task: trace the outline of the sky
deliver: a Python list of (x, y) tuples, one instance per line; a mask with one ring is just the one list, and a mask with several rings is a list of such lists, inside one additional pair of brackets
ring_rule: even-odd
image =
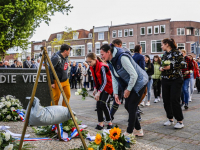
[(148, 21), (156, 19), (162, 19), (171, 18), (172, 21), (177, 21), (190, 20), (200, 22), (200, 0), (70, 0), (69, 3), (74, 7), (68, 15), (64, 15), (61, 13), (55, 13), (55, 15), (51, 17), (51, 21), (49, 24), (49, 26), (44, 23), (41, 23), (40, 27), (37, 28), (35, 33), (29, 41), (35, 41), (48, 40), (50, 34), (62, 31), (65, 31), (65, 27), (70, 27), (74, 30), (80, 29), (84, 29), (89, 30), (93, 28), (94, 25), (95, 27), (102, 26), (111, 26), (112, 21), (112, 25), (116, 25), (128, 23), (133, 23), (137, 22)]

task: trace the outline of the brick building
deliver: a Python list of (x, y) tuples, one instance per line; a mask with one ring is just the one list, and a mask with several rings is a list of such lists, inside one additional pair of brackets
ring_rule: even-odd
[[(100, 55), (100, 47), (104, 44), (109, 43), (113, 40), (118, 38), (122, 40), (123, 44), (122, 46), (128, 49), (133, 52), (135, 45), (140, 44), (142, 45), (142, 49), (143, 55), (150, 55), (151, 59), (155, 55), (159, 55), (163, 54), (161, 47), (161, 41), (165, 38), (174, 38), (177, 43), (179, 49), (185, 49), (191, 55), (191, 45), (198, 40), (198, 36), (197, 29), (200, 29), (200, 22), (190, 21), (173, 21), (172, 22), (170, 18), (168, 19), (154, 20), (150, 21), (117, 25), (110, 26), (94, 27), (89, 31), (82, 29), (74, 31), (72, 39), (65, 39), (66, 44), (70, 44), (73, 49), (70, 55), (70, 60), (73, 61), (81, 62), (85, 61), (85, 56), (90, 52), (94, 52), (98, 55)], [(40, 52), (40, 47), (45, 45), (47, 46), (49, 57), (54, 53), (60, 49), (60, 45), (51, 46), (51, 42), (56, 38), (60, 40), (65, 32), (59, 32), (50, 35), (48, 41), (44, 40), (40, 42), (32, 42), (32, 56), (37, 58)]]

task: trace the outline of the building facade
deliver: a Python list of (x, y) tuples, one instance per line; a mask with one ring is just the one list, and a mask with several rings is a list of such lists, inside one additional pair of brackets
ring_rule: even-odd
[[(142, 55), (149, 55), (152, 59), (154, 55), (162, 55), (163, 51), (161, 47), (162, 40), (165, 38), (174, 38), (177, 43), (178, 49), (185, 49), (188, 54), (192, 54), (192, 44), (198, 41), (199, 32), (198, 29), (200, 29), (200, 22), (190, 21), (173, 21), (172, 22), (170, 18), (168, 19), (154, 20), (150, 21), (134, 23), (118, 25), (110, 26), (94, 27), (89, 31), (82, 29), (74, 31), (72, 38), (64, 40), (64, 43), (69, 44), (73, 48), (70, 54), (70, 60), (73, 61), (81, 62), (85, 61), (85, 57), (89, 52), (93, 52), (100, 56), (100, 48), (103, 44), (110, 43), (115, 39), (121, 39), (123, 43), (122, 46), (128, 48), (133, 54), (135, 45), (140, 44), (142, 47)], [(40, 42), (33, 42), (31, 47), (32, 57), (37, 58), (40, 53), (40, 46), (47, 46), (49, 56), (58, 51), (61, 45), (56, 45), (52, 46), (52, 42), (55, 38), (62, 39), (64, 32), (59, 32), (50, 35), (48, 41), (44, 40)]]

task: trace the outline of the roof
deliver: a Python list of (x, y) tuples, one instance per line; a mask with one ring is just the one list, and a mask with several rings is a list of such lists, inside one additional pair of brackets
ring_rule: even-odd
[(139, 22), (133, 23), (129, 23), (117, 25), (112, 25), (111, 27), (123, 26), (130, 25), (139, 24), (152, 22), (156, 22), (168, 20), (171, 20), (171, 18), (167, 18), (165, 19), (156, 19), (149, 21)]

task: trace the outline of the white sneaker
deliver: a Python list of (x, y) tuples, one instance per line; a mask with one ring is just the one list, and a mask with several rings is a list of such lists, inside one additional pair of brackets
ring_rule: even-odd
[(160, 97), (158, 95), (157, 101), (159, 102), (160, 101)]
[(174, 128), (179, 129), (183, 128), (184, 126), (184, 124), (179, 122), (177, 122), (177, 123), (174, 127)]
[(145, 105), (144, 101), (140, 103), (141, 106), (145, 106)]
[(154, 103), (157, 103), (158, 101), (157, 97), (154, 101)]
[(175, 123), (173, 121), (172, 123), (169, 119), (168, 121), (164, 123), (164, 126), (169, 126)]
[(148, 102), (147, 101), (146, 106), (150, 106), (150, 102)]
[(190, 100), (189, 98), (189, 102), (192, 102), (191, 98)]

